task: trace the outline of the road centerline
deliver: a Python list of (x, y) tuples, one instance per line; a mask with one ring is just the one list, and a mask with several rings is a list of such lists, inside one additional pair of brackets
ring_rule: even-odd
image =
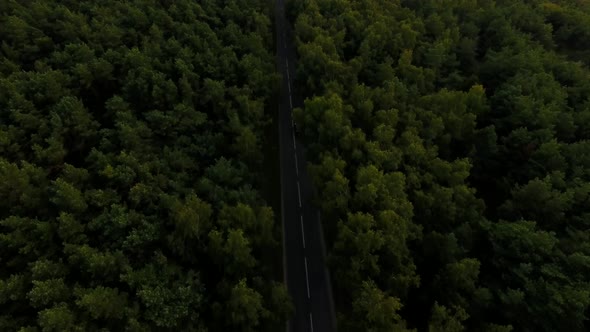
[(298, 198), (299, 202), (299, 205), (300, 209), (302, 207), (301, 202), (301, 198), (300, 183), (301, 182), (297, 181)]
[(310, 294), (309, 281), (308, 272), (307, 259), (308, 258), (304, 257), (305, 269), (306, 276), (307, 294), (309, 300), (310, 298)]
[(302, 238), (303, 248), (305, 249), (306, 246), (305, 241), (305, 237), (304, 233), (305, 234), (304, 230), (303, 219), (302, 215), (300, 215), (300, 221), (302, 234)]

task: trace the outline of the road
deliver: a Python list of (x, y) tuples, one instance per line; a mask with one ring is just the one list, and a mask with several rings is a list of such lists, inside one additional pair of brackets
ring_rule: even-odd
[(287, 324), (287, 331), (292, 332), (314, 331), (319, 332), (327, 332), (336, 331), (334, 311), (329, 273), (325, 264), (325, 248), (320, 221), (320, 213), (311, 203), (313, 190), (306, 166), (304, 145), (295, 136), (291, 114), (293, 107), (302, 106), (301, 99), (296, 96), (293, 84), (296, 60), (291, 28), (285, 17), (285, 7), (284, 0), (277, 0), (275, 11), (276, 22), (277, 68), (282, 75), (281, 92), (279, 103), (279, 131), (281, 182), (281, 200), (282, 210), (285, 280), (295, 307), (295, 314)]

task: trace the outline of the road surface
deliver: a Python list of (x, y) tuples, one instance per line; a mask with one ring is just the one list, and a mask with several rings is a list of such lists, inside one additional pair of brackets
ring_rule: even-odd
[(277, 68), (282, 75), (281, 92), (279, 103), (279, 131), (281, 182), (281, 195), (284, 250), (285, 278), (289, 292), (294, 302), (295, 314), (287, 324), (287, 331), (292, 332), (314, 331), (319, 332), (331, 332), (336, 330), (333, 303), (328, 272), (325, 263), (325, 249), (321, 227), (319, 211), (312, 205), (311, 200), (313, 191), (310, 178), (307, 172), (303, 145), (295, 135), (291, 114), (293, 107), (301, 106), (300, 98), (296, 97), (293, 82), (295, 71), (295, 53), (291, 29), (285, 17), (285, 0), (277, 0), (275, 11), (276, 16)]

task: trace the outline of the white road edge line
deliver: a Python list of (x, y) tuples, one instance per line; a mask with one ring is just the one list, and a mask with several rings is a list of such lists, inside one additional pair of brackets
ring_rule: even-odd
[(313, 332), (313, 322), (312, 315), (311, 311), (309, 315), (310, 317), (310, 322), (311, 332)]
[(298, 166), (298, 161), (297, 154), (295, 154), (295, 160), (296, 174), (299, 175)]
[(305, 241), (304, 228), (302, 215), (300, 215), (300, 219), (302, 234), (303, 246), (304, 250), (306, 246), (305, 244)]
[(290, 76), (288, 68), (287, 69), (287, 74), (288, 82), (290, 82)]
[(287, 71), (289, 68), (289, 64), (288, 59), (286, 59), (286, 63)]
[(304, 257), (305, 266), (306, 278), (307, 291), (308, 299), (310, 298), (310, 292), (309, 285), (308, 274), (307, 259), (308, 258)]
[(290, 83), (288, 80), (288, 90), (289, 96), (291, 99), (291, 92)]
[(290, 90), (289, 93), (289, 98), (290, 104), (290, 108), (293, 109), (292, 98), (291, 93), (290, 95)]
[(300, 209), (302, 205), (301, 204), (300, 186), (300, 184), (298, 180), (297, 183), (298, 195), (299, 205)]
[(293, 146), (296, 151), (296, 143), (294, 133), (292, 134), (293, 142)]

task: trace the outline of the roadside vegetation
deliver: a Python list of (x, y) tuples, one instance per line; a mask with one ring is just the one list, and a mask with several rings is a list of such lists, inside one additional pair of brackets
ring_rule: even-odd
[(289, 12), (298, 54), (297, 88), (306, 99), (303, 107), (294, 111), (306, 144), (327, 238), (340, 331), (582, 331), (590, 329), (590, 52), (590, 7), (585, 1), (497, 0), (438, 1), (433, 0), (290, 0)]
[(198, 1), (181, 0), (29, 1), (0, 1), (0, 331), (276, 331), (282, 329), (291, 307), (276, 255), (269, 254), (281, 249), (280, 224), (262, 194), (263, 145), (272, 143), (264, 137), (276, 108), (270, 104), (277, 80), (269, 2), (258, 0)]

